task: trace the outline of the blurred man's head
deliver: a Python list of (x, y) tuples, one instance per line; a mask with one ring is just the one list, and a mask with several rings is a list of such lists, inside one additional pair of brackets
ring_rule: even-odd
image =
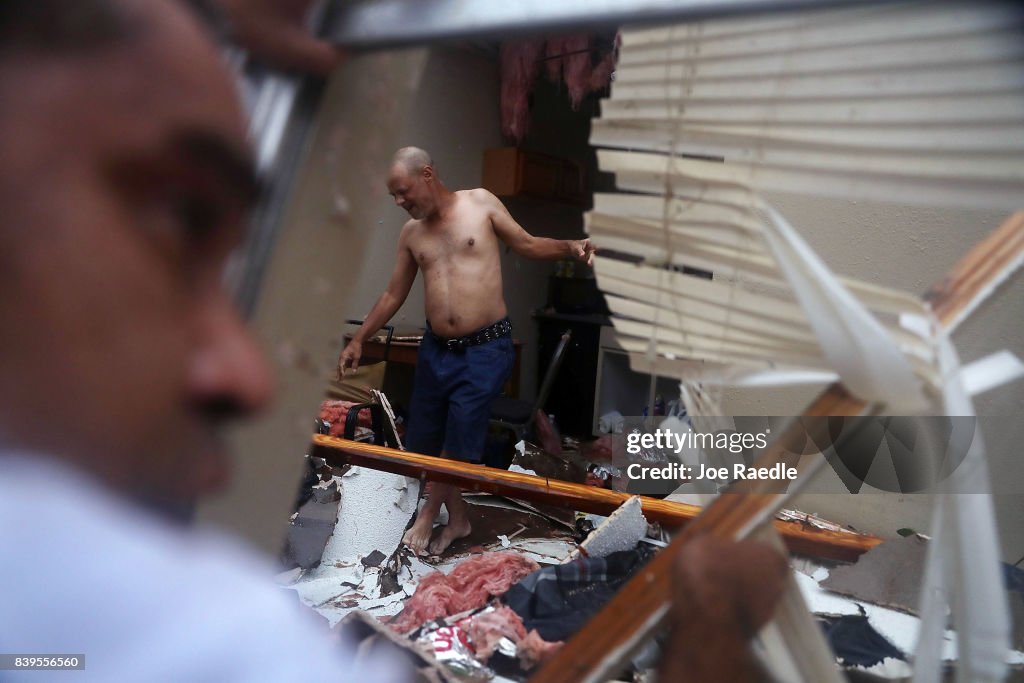
[(415, 219), (423, 219), (437, 211), (437, 192), (440, 188), (431, 157), (425, 150), (415, 147), (403, 147), (396, 152), (393, 158), (387, 181), (388, 189), (396, 204), (405, 210)]
[(224, 419), (260, 407), (270, 396), (268, 369), (220, 286), (223, 261), (242, 233), (244, 214), (255, 192), (242, 114), (234, 87), (215, 46), (191, 12), (172, 0), (5, 0), (0, 5), (0, 445), (48, 452), (80, 464), (131, 495), (169, 499), (188, 498), (217, 489), (227, 481), (227, 464), (214, 428)]

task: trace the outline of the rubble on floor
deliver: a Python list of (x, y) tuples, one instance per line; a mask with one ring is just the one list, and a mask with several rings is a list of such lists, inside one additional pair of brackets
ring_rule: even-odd
[(920, 578), (924, 575), (927, 541), (919, 536), (915, 535), (884, 543), (867, 552), (855, 564), (834, 568), (821, 586), (832, 592), (869, 602), (876, 605), (916, 614), (920, 591)]
[[(324, 532), (325, 510), (336, 504), (332, 530), (317, 567), (310, 560), (311, 548), (293, 548), (293, 554), (303, 555), (299, 571), (289, 573), (286, 587), (331, 623), (357, 624), (357, 636), (371, 640), (360, 652), (386, 646), (404, 647), (423, 680), (465, 680), (459, 676), (498, 680), (525, 680), (530, 670), (558, 649), (657, 551), (650, 536), (659, 536), (642, 515), (639, 498), (632, 498), (608, 518), (587, 514), (597, 528), (584, 540), (577, 532), (582, 517), (570, 511), (484, 494), (465, 494), (473, 533), (452, 543), (443, 556), (416, 556), (402, 546), (402, 537), (416, 511), (420, 492), (419, 480), (354, 466), (342, 476), (329, 477), (295, 517), (301, 533)], [(818, 616), (838, 662), (859, 680), (898, 680), (910, 675), (909, 661), (921, 627), (914, 608), (926, 541), (914, 536), (878, 545), (854, 564), (828, 563), (793, 557), (794, 577), (811, 612)], [(559, 458), (531, 449), (517, 456), (515, 466), (546, 476), (571, 475), (582, 481), (588, 472), (569, 447)], [(781, 517), (833, 532), (847, 528), (798, 511), (782, 511)], [(956, 633), (947, 629), (941, 657), (948, 662), (957, 658)], [(657, 644), (646, 651), (637, 675), (657, 660)], [(1024, 652), (1012, 651), (1009, 662), (1024, 667)]]
[[(883, 657), (868, 669), (877, 678), (901, 679), (906, 676), (908, 667), (897, 660), (908, 659), (915, 651), (921, 626), (920, 618), (912, 614), (876, 604), (867, 599), (850, 597), (826, 590), (832, 572), (849, 573), (861, 563), (831, 568), (818, 565), (805, 559), (802, 571), (793, 571), (802, 595), (812, 613), (833, 624), (839, 620), (845, 622), (845, 627), (858, 621), (868, 626), (890, 645), (898, 656), (884, 646), (872, 650)], [(829, 638), (830, 644), (840, 660), (852, 658), (862, 652), (866, 631), (850, 629), (845, 633), (839, 631)], [(957, 660), (957, 634), (948, 628), (944, 634), (941, 656), (943, 661), (950, 662)], [(896, 578), (895, 574), (902, 565), (898, 563), (876, 573), (875, 580), (879, 585), (902, 581), (905, 577)], [(1024, 666), (1024, 651), (1010, 650), (1007, 657), (1007, 663), (1019, 667)], [(864, 665), (852, 664), (850, 668), (864, 669)], [(867, 559), (867, 566), (875, 566), (875, 560)], [(909, 539), (901, 539), (892, 543), (900, 544)], [(883, 551), (882, 556), (889, 556), (889, 551)]]

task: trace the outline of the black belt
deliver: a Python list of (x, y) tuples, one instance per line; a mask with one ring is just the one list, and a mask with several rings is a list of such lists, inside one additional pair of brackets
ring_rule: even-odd
[(427, 332), (437, 341), (451, 351), (461, 352), (469, 347), (483, 344), (510, 335), (512, 328), (510, 321), (507, 317), (488, 326), (466, 335), (455, 338), (445, 338), (435, 334), (427, 322)]

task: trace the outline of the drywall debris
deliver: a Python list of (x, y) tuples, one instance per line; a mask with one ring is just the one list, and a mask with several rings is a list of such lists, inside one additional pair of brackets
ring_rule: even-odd
[[(578, 553), (593, 557), (603, 557), (614, 552), (634, 549), (639, 540), (647, 534), (648, 523), (643, 515), (639, 496), (633, 496), (624, 503), (593, 531), (581, 545)], [(573, 557), (578, 555), (574, 552)]]

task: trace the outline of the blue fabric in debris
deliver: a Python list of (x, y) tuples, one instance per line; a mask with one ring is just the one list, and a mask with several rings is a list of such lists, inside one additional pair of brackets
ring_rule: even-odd
[(613, 553), (603, 558), (581, 558), (568, 563), (544, 567), (532, 573), (510, 588), (501, 600), (522, 618), (527, 632), (535, 628), (546, 641), (564, 640), (575, 634), (587, 621), (603, 607), (626, 581), (653, 556), (653, 552), (641, 544), (637, 549)]
[(832, 651), (843, 665), (867, 667), (873, 666), (886, 658), (894, 658), (906, 661), (905, 655), (880, 634), (870, 625), (866, 616), (858, 615), (846, 615), (834, 618), (823, 618), (820, 622)]

